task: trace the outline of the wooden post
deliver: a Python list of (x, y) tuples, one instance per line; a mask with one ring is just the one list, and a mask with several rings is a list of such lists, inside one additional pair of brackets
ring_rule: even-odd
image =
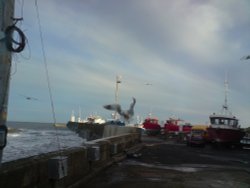
[[(14, 14), (14, 5), (15, 1), (13, 0), (0, 0), (0, 144), (4, 143), (5, 138), (5, 134), (4, 136), (3, 131), (6, 125), (7, 117), (8, 97), (9, 91), (9, 87), (11, 68), (11, 57), (12, 59), (11, 53), (6, 49), (5, 40), (5, 30), (8, 26), (12, 25), (13, 21), (12, 19)], [(0, 166), (2, 161), (3, 148), (0, 148)]]

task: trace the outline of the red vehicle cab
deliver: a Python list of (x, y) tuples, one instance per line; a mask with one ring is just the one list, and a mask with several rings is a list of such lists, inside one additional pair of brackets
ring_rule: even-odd
[(147, 135), (155, 135), (160, 134), (161, 128), (161, 127), (158, 122), (158, 119), (156, 118), (146, 118), (143, 123), (143, 128), (144, 128)]

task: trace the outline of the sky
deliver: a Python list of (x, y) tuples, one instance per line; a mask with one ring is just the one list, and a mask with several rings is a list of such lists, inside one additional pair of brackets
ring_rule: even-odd
[[(51, 106), (53, 102), (56, 121), (66, 123), (70, 118), (72, 111), (77, 115), (80, 108), (82, 118), (92, 115), (99, 115), (105, 118), (110, 118), (111, 112), (103, 108), (103, 105), (115, 103), (116, 76), (120, 76), (121, 82), (118, 86), (118, 100), (123, 109), (128, 109), (132, 101), (132, 97), (136, 97), (135, 117), (145, 118), (150, 114), (161, 121), (165, 121), (171, 117), (178, 117), (192, 124), (208, 124), (210, 114), (220, 112), (224, 103), (225, 93), (224, 81), (226, 76), (229, 84), (227, 97), (230, 111), (239, 119), (242, 127), (250, 127), (250, 60), (241, 61), (241, 57), (250, 54), (250, 0), (229, 0), (225, 1), (211, 0), (200, 1), (196, 0), (104, 0), (37, 0), (39, 14), (38, 18), (34, 0), (15, 0), (15, 17), (23, 17), (23, 21), (17, 25), (23, 30), (27, 38), (27, 44), (24, 52), (12, 55), (12, 74), (10, 82), (10, 88), (8, 114), (8, 121), (53, 122), (53, 111)], [(46, 74), (46, 64), (49, 75), (49, 81), (52, 97), (51, 102)], [(39, 19), (41, 26), (41, 38), (39, 27)]]

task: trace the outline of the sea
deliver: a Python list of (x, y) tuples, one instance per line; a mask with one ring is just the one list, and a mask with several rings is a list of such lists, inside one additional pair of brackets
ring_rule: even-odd
[(33, 156), (59, 150), (68, 148), (81, 146), (86, 140), (78, 136), (78, 134), (68, 129), (65, 124), (56, 124), (57, 126), (51, 123), (24, 122), (7, 122), (8, 129), (9, 129), (7, 137), (7, 144), (3, 151), (2, 163), (11, 161), (19, 159)]

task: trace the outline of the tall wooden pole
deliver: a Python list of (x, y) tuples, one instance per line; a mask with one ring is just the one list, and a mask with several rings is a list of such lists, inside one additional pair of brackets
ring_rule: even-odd
[(11, 57), (12, 59), (11, 53), (6, 49), (5, 42), (5, 30), (8, 26), (12, 25), (13, 21), (12, 19), (14, 14), (14, 0), (0, 0), (0, 166), (2, 162), (3, 148), (4, 147), (2, 147), (6, 140), (6, 134), (4, 133), (4, 129), (6, 129), (7, 113), (8, 102), (9, 86), (10, 81), (11, 65)]

